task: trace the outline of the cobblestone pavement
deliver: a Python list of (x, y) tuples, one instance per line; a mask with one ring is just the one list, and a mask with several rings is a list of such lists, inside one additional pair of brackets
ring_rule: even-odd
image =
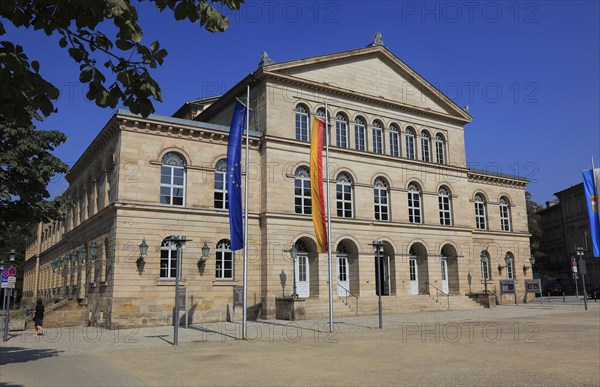
[(33, 386), (202, 385), (591, 385), (600, 386), (600, 303), (590, 302), (588, 311), (584, 311), (582, 304), (556, 302), (471, 310), (404, 314), (383, 317), (383, 330), (378, 329), (378, 316), (335, 319), (331, 333), (328, 321), (290, 321), (273, 320), (248, 323), (247, 340), (241, 340), (241, 323), (216, 323), (196, 325), (179, 329), (179, 346), (173, 346), (173, 327), (108, 330), (92, 327), (76, 327), (49, 329), (44, 337), (34, 336), (33, 331), (10, 332), (9, 340), (0, 347), (0, 386)]

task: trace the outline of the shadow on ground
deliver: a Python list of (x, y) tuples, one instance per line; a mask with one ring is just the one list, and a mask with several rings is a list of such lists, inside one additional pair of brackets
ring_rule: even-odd
[(45, 358), (58, 356), (62, 351), (57, 350), (53, 349), (34, 349), (18, 347), (3, 346), (0, 349), (0, 365), (3, 365), (15, 363), (24, 363), (29, 361), (33, 361)]

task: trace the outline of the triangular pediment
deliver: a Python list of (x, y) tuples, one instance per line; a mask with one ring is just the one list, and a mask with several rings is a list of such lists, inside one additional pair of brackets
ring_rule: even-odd
[(442, 93), (383, 46), (376, 46), (367, 48), (263, 66), (262, 70), (265, 74), (300, 83), (304, 83), (329, 89), (337, 89), (350, 95), (393, 104), (397, 106), (441, 116), (467, 123), (471, 121), (471, 116)]

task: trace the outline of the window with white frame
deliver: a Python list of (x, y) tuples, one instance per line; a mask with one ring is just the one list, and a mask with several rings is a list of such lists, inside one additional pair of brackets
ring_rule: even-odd
[(298, 104), (295, 109), (295, 119), (296, 135), (296, 139), (302, 141), (309, 141), (309, 133), (308, 122), (309, 118), (308, 113), (308, 108), (302, 104)]
[(409, 159), (414, 159), (416, 158), (415, 151), (415, 133), (413, 128), (409, 126), (406, 130), (405, 140), (406, 144), (406, 158)]
[(337, 209), (337, 213), (338, 217), (347, 218), (353, 218), (353, 208), (352, 204), (353, 200), (352, 183), (352, 178), (346, 173), (342, 172), (337, 175), (336, 191)]
[(439, 214), (440, 224), (446, 226), (450, 226), (452, 217), (451, 216), (451, 201), (449, 191), (446, 187), (441, 187), (438, 192)]
[(374, 186), (374, 207), (375, 219), (385, 221), (389, 220), (389, 212), (388, 191), (388, 187), (385, 180), (381, 178), (376, 178)]
[(430, 143), (430, 136), (428, 132), (426, 131), (422, 131), (421, 134), (421, 157), (422, 161), (430, 162), (431, 160)]
[(481, 262), (481, 276), (482, 280), (488, 280), (488, 282), (491, 278), (490, 273), (490, 259), (489, 254), (485, 251), (481, 253), (486, 256), (487, 259), (482, 261)]
[(422, 223), (422, 219), (421, 212), (422, 214), (421, 201), (421, 195), (420, 188), (414, 183), (410, 183), (408, 189), (408, 204), (409, 222), (418, 224)]
[(355, 149), (362, 151), (366, 150), (366, 127), (364, 121), (361, 117), (355, 118)]
[(398, 126), (394, 124), (391, 124), (390, 127), (389, 133), (390, 151), (390, 155), (395, 157), (399, 157), (400, 155), (399, 138), (399, 133)]
[(500, 200), (499, 205), (500, 212), (501, 230), (504, 231), (511, 231), (511, 226), (510, 211), (509, 204), (508, 200), (504, 197), (503, 196)]
[(169, 152), (163, 156), (162, 160), (161, 173), (160, 198), (160, 203), (163, 204), (177, 206), (184, 206), (185, 164), (183, 157), (173, 152)]
[(215, 278), (218, 280), (233, 280), (234, 276), (234, 266), (233, 253), (230, 247), (231, 245), (229, 240), (223, 239), (218, 242), (216, 248), (216, 255)]
[(437, 133), (435, 142), (436, 154), (436, 160), (438, 164), (446, 164), (445, 145), (445, 140), (443, 136), (444, 135), (438, 134)]
[(486, 205), (485, 200), (480, 194), (476, 194), (474, 202), (475, 202), (475, 213), (476, 225), (476, 229), (481, 230), (487, 230), (486, 219)]
[(161, 244), (160, 253), (160, 279), (175, 279), (177, 270), (176, 271), (177, 251), (176, 244), (164, 239)]
[(309, 169), (305, 167), (297, 167), (295, 174), (295, 213), (300, 214), (312, 214), (311, 205), (311, 197), (310, 174)]
[(514, 257), (512, 256), (513, 255), (509, 253), (507, 254), (510, 258), (507, 263), (506, 270), (506, 275), (507, 279), (513, 279), (514, 277)]
[(348, 120), (346, 116), (342, 113), (338, 113), (336, 116), (336, 146), (343, 148), (348, 148), (348, 129), (347, 131), (348, 124)]
[(379, 121), (375, 121), (374, 120), (372, 129), (373, 139), (373, 151), (374, 153), (383, 154), (383, 148), (384, 150), (383, 141), (383, 132), (381, 123)]
[(214, 181), (214, 208), (219, 209), (228, 209), (228, 195), (226, 179), (227, 165), (227, 161), (224, 159), (222, 159), (217, 162), (215, 166)]

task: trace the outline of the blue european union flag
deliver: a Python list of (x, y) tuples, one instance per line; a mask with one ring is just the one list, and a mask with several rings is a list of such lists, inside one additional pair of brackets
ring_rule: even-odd
[(246, 108), (241, 102), (236, 99), (235, 105), (230, 128), (227, 151), (227, 173), (226, 177), (228, 194), (230, 227), (231, 250), (235, 251), (244, 248), (244, 238), (241, 189), (242, 180), (241, 177), (241, 149), (242, 135), (245, 127), (246, 117)]

